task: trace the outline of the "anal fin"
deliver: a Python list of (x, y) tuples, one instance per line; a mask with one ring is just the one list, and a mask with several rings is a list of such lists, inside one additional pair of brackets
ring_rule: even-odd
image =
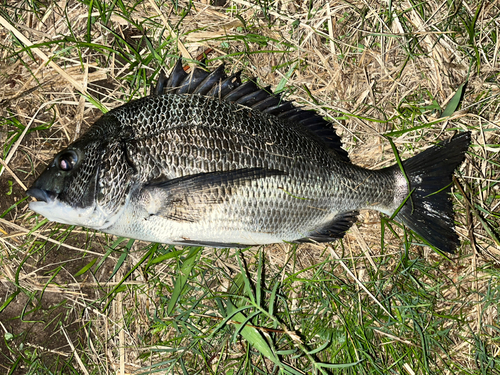
[(308, 242), (312, 241), (321, 242), (329, 242), (343, 237), (345, 234), (356, 221), (359, 214), (359, 212), (355, 211), (350, 211), (338, 215), (331, 221), (322, 227), (311, 233), (308, 237), (297, 240), (296, 242)]

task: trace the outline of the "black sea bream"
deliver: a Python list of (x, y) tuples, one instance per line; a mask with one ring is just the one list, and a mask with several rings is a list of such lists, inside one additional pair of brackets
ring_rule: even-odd
[(452, 252), (460, 241), (454, 230), (452, 203), (449, 196), (453, 172), (463, 161), (470, 142), (470, 133), (463, 132), (402, 163), (408, 180), (398, 165), (380, 170), (368, 170), (352, 164), (331, 124), (315, 113), (301, 109), (249, 81), (241, 84), (239, 73), (227, 78), (223, 66), (210, 73), (197, 68), (188, 76), (179, 61), (168, 79), (162, 75), (150, 96), (123, 105), (106, 113), (80, 138), (59, 153), (26, 193), (38, 200), (30, 203), (30, 208), (53, 221), (92, 228), (120, 236), (169, 244), (238, 247), (282, 242), (331, 241), (342, 236), (355, 221), (360, 209), (374, 209), (391, 216), (400, 208), (394, 219), (403, 223), (441, 251)]

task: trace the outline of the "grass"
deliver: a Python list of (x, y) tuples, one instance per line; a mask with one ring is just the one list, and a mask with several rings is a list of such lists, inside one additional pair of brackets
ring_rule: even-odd
[[(0, 57), (1, 107), (0, 133), (3, 167), (0, 177), (0, 328), (3, 333), (0, 356), (0, 371), (11, 374), (98, 374), (110, 373), (221, 374), (500, 374), (499, 279), (500, 158), (498, 2), (429, 0), (425, 2), (339, 1), (280, 2), (235, 0), (230, 2), (156, 2), (145, 0), (105, 2), (97, 0), (60, 2), (8, 1), (1, 6)], [(162, 67), (170, 67), (180, 54), (192, 61), (210, 47), (207, 63), (211, 68), (223, 60), (229, 72), (239, 71), (283, 91), (286, 97), (330, 117), (355, 164), (377, 169), (396, 163), (389, 136), (403, 160), (458, 130), (472, 130), (473, 143), (453, 189), (457, 227), (462, 245), (450, 260), (430, 250), (396, 223), (366, 211), (344, 239), (328, 245), (278, 245), (243, 250), (184, 248), (118, 239), (82, 228), (50, 223), (28, 210), (24, 192), (56, 152), (78, 137), (101, 113), (147, 93)]]

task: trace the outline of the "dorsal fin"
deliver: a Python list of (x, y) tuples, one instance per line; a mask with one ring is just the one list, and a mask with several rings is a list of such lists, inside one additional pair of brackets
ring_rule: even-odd
[(273, 115), (283, 120), (297, 123), (308, 129), (320, 139), (343, 160), (349, 162), (348, 154), (342, 147), (341, 139), (336, 133), (331, 123), (327, 121), (315, 112), (296, 107), (291, 102), (283, 100), (280, 94), (274, 94), (269, 87), (261, 88), (251, 79), (242, 84), (239, 71), (228, 78), (224, 71), (224, 65), (220, 66), (212, 72), (208, 72), (200, 68), (196, 68), (188, 75), (184, 70), (181, 57), (179, 58), (168, 78), (161, 72), (155, 88), (151, 90), (151, 95), (160, 95), (165, 93), (182, 94), (195, 94), (216, 97), (229, 102), (243, 105), (267, 114)]

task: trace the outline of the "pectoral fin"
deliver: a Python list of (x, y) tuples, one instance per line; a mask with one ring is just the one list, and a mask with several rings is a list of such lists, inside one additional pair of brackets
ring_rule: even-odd
[(247, 168), (231, 171), (203, 173), (185, 176), (157, 183), (152, 183), (144, 188), (143, 193), (146, 198), (146, 206), (149, 214), (162, 216), (172, 220), (194, 222), (198, 221), (210, 212), (214, 205), (222, 204), (235, 193), (240, 187), (248, 185), (254, 180), (275, 176), (286, 175), (286, 172), (263, 168)]

